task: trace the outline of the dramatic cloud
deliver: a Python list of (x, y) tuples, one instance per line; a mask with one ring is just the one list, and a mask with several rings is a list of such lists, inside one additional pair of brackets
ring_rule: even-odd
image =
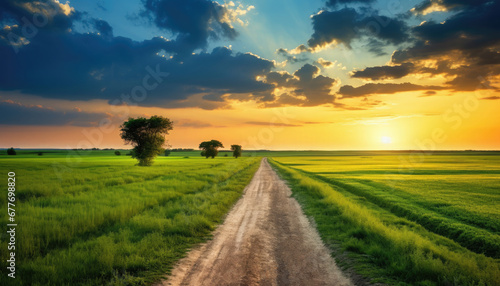
[(281, 48), (277, 50), (277, 54), (279, 54), (285, 56), (295, 55), (307, 52), (312, 52), (314, 51), (310, 48), (309, 48), (303, 44), (302, 44), (291, 50), (285, 49), (286, 48)]
[(278, 87), (287, 85), (289, 80), (291, 81), (294, 77), (290, 74), (289, 73), (284, 71), (279, 71), (281, 72), (271, 72), (267, 74), (266, 78), (266, 82), (269, 83), (275, 84)]
[(306, 46), (302, 45), (290, 51), (284, 48), (279, 48), (276, 52), (277, 54), (282, 56), (285, 57), (287, 62), (290, 63), (304, 62), (308, 60), (308, 58), (306, 57), (297, 57), (296, 55), (302, 52), (308, 51), (307, 48), (303, 49), (299, 47), (304, 47)]
[(425, 1), (413, 10), (425, 14), (433, 11), (444, 10), (455, 10), (445, 21), (437, 22), (430, 20), (412, 28), (411, 30), (414, 40), (408, 48), (395, 51), (392, 56), (392, 64), (387, 66), (372, 67), (351, 73), (353, 77), (377, 80), (399, 78), (413, 74), (434, 76), (440, 75), (447, 79), (445, 87), (460, 91), (470, 91), (480, 89), (494, 89), (488, 82), (488, 77), (497, 77), (500, 73), (500, 19), (498, 15), (500, 11), (500, 2), (496, 1), (435, 0)]
[(500, 96), (491, 96), (487, 97), (481, 99), (490, 100), (500, 100)]
[(362, 70), (357, 71), (353, 71), (351, 76), (355, 78), (359, 78), (375, 80), (388, 79), (396, 79), (401, 78), (409, 74), (413, 69), (413, 64), (409, 63), (405, 63), (397, 66), (385, 66), (369, 67)]
[(300, 79), (298, 81), (294, 80), (291, 81), (292, 85), (296, 87), (295, 94), (303, 96), (308, 100), (303, 104), (306, 106), (312, 106), (330, 103), (334, 102), (334, 95), (330, 94), (335, 80), (333, 79), (319, 74), (320, 71), (318, 67), (307, 64), (293, 74)]
[(112, 28), (106, 21), (94, 19), (93, 22), (95, 28), (98, 32), (100, 34), (105, 38), (110, 39), (113, 37), (113, 30)]
[(306, 64), (298, 70), (292, 75), (286, 72), (271, 72), (266, 77), (266, 82), (273, 84), (279, 89), (285, 90), (286, 92), (279, 95), (277, 101), (267, 104), (269, 106), (295, 105), (304, 106), (315, 106), (325, 104), (333, 104), (335, 97), (331, 94), (331, 90), (335, 81), (334, 79), (321, 75), (319, 68), (310, 64)]
[(402, 83), (398, 84), (392, 83), (369, 83), (359, 87), (355, 87), (347, 85), (341, 87), (338, 93), (342, 95), (342, 98), (350, 98), (368, 96), (375, 94), (392, 94), (402, 92), (422, 90), (441, 90), (445, 88), (438, 86), (426, 86), (418, 85), (410, 83)]
[(441, 56), (446, 55), (452, 51), (457, 51), (462, 52), (465, 56), (472, 57), (472, 60), (478, 62), (485, 56), (489, 57), (493, 56), (494, 61), (498, 56), (498, 47), (500, 43), (500, 34), (497, 32), (500, 27), (500, 21), (498, 14), (500, 11), (500, 2), (493, 1), (481, 6), (461, 11), (447, 19), (446, 21), (439, 23), (433, 21), (425, 22), (420, 25), (413, 28), (412, 31), (418, 41), (415, 45), (405, 50), (396, 51), (393, 56), (393, 61), (397, 63), (410, 60), (426, 59), (433, 56)]
[[(407, 49), (397, 51), (393, 54), (392, 61), (396, 63), (427, 61), (432, 60), (436, 62), (452, 62), (447, 67), (442, 65), (433, 72), (455, 77), (447, 83), (457, 90), (472, 90), (484, 87), (484, 78), (500, 74), (500, 36), (498, 32), (500, 28), (500, 19), (498, 15), (500, 11), (500, 1), (478, 1), (474, 4), (470, 1), (441, 1), (449, 7), (463, 8), (458, 13), (453, 15), (442, 23), (438, 23), (430, 21), (413, 28), (413, 33), (418, 40), (415, 45)], [(432, 69), (428, 68), (424, 71), (432, 73)], [(454, 63), (457, 58), (460, 64)]]
[(459, 9), (465, 9), (477, 7), (489, 2), (493, 2), (490, 0), (433, 0), (425, 0), (414, 8), (412, 11), (419, 14), (426, 14), (431, 13), (437, 11), (445, 11)]
[(330, 62), (332, 61), (325, 60), (322, 58), (318, 58), (318, 60), (316, 62), (324, 68), (330, 68), (334, 66), (335, 64), (335, 62)]
[(38, 105), (28, 106), (8, 100), (0, 102), (0, 124), (13, 125), (44, 125), (61, 126), (65, 125), (82, 126), (97, 126), (101, 120), (110, 116), (103, 113), (89, 113), (80, 111), (78, 108), (68, 111), (58, 111)]
[[(16, 91), (50, 98), (74, 100), (107, 99), (113, 104), (125, 103), (146, 106), (176, 107), (195, 106), (209, 109), (223, 107), (222, 94), (255, 94), (255, 98), (259, 98), (263, 92), (271, 92), (275, 86), (256, 80), (260, 76), (265, 76), (275, 67), (273, 62), (249, 53), (234, 53), (228, 48), (216, 48), (212, 51), (169, 58), (160, 56), (164, 52), (173, 51), (174, 42), (161, 37), (157, 37), (139, 42), (123, 37), (114, 37), (112, 28), (106, 21), (89, 18), (75, 18), (73, 8), (49, 1), (51, 5), (34, 2), (24, 5), (25, 2), (2, 2), (0, 23), (5, 25), (0, 32), (0, 91)], [(36, 25), (36, 33), (27, 37), (22, 18), (32, 19), (37, 17), (33, 11), (47, 14), (46, 25)], [(82, 20), (96, 32), (86, 33), (79, 33), (72, 31), (73, 23)], [(52, 24), (57, 20), (60, 24)]]
[(388, 17), (379, 15), (375, 13), (368, 15), (358, 13), (354, 8), (346, 8), (336, 11), (321, 11), (312, 17), (313, 27), (314, 33), (308, 41), (308, 45), (312, 48), (319, 48), (331, 44), (343, 44), (351, 49), (351, 43), (356, 39), (360, 39), (365, 36), (377, 38), (387, 44), (400, 44), (408, 39), (407, 27), (406, 23), (398, 19), (392, 19)]
[(349, 47), (352, 40), (359, 36), (355, 29), (357, 25), (357, 12), (353, 9), (341, 9), (343, 10), (330, 12), (328, 11), (322, 11), (312, 17), (314, 32), (308, 42), (309, 46), (314, 48), (324, 46), (333, 42), (342, 43)]
[[(333, 91), (336, 80), (321, 74), (321, 70), (342, 64), (320, 58), (313, 58), (312, 52), (331, 44), (342, 44), (349, 48), (357, 47), (359, 40), (368, 51), (378, 56), (386, 54), (390, 45), (398, 46), (387, 66), (368, 67), (350, 72), (353, 78), (381, 81), (402, 78), (413, 75), (444, 78), (446, 83), (441, 87), (420, 85), (416, 83), (390, 84), (377, 83), (354, 87), (344, 84), (337, 93), (345, 98), (410, 91), (421, 91), (425, 95), (433, 95), (438, 89), (471, 90), (482, 88), (494, 89), (487, 80), (491, 77), (498, 77), (500, 70), (500, 1), (425, 0), (413, 10), (416, 15), (440, 10), (453, 10), (442, 14), (447, 20), (432, 21), (434, 15), (425, 16), (428, 21), (410, 29), (408, 18), (399, 17), (389, 18), (364, 5), (375, 1), (327, 1), (328, 9), (312, 16), (313, 33), (307, 45), (300, 45), (293, 49), (279, 49), (275, 52), (286, 59), (288, 63), (309, 62), (294, 72), (278, 71), (275, 62), (250, 53), (234, 52), (228, 47), (207, 48), (212, 39), (232, 40), (238, 35), (232, 23), (246, 24), (237, 17), (249, 12), (254, 6), (245, 7), (229, 2), (225, 4), (206, 0), (142, 0), (143, 8), (141, 14), (173, 38), (155, 37), (144, 40), (135, 40), (118, 36), (109, 23), (54, 0), (30, 1), (4, 0), (0, 5), (0, 91), (10, 91), (55, 99), (78, 100), (104, 99), (113, 105), (125, 104), (171, 108), (196, 107), (207, 109), (227, 108), (237, 101), (254, 101), (261, 107), (282, 106), (312, 106), (327, 105), (340, 106)], [(408, 14), (414, 20), (420, 16)], [(490, 82), (498, 82), (498, 78), (492, 78)]]
[(230, 13), (226, 7), (214, 1), (202, 0), (185, 0), (181, 1), (175, 0), (143, 0), (144, 10), (142, 15), (149, 18), (157, 27), (177, 34), (174, 47), (175, 51), (179, 53), (189, 53), (198, 48), (202, 48), (206, 47), (209, 38), (216, 38), (223, 37), (233, 39), (237, 36), (236, 30), (231, 26), (230, 17)]
[[(81, 13), (75, 12), (73, 8), (70, 7), (68, 3), (62, 4), (55, 0), (43, 0), (34, 2), (29, 0), (2, 0), (0, 3), (0, 23), (2, 27), (9, 26), (13, 29), (8, 31), (10, 31), (24, 28), (24, 37), (25, 38), (35, 33), (38, 28), (37, 26), (43, 26), (43, 30), (48, 30), (63, 31), (70, 28), (74, 19), (77, 19), (81, 17)], [(0, 37), (5, 37), (10, 40), (11, 40), (7, 33), (0, 33)], [(16, 24), (20, 27), (15, 27)]]
[(368, 47), (368, 51), (378, 56), (383, 56), (388, 54), (384, 49), (386, 46), (387, 45), (383, 42), (374, 38), (373, 38), (371, 39), (370, 39), (366, 46)]
[(327, 0), (326, 3), (327, 6), (331, 6), (334, 7), (338, 5), (349, 4), (353, 3), (370, 4), (376, 1), (374, 0)]
[(424, 91), (423, 95), (420, 96), (422, 97), (426, 97), (435, 95), (438, 93), (435, 91), (430, 90), (425, 92)]
[(243, 93), (260, 92), (270, 90), (272, 86), (255, 79), (258, 77), (267, 74), (274, 66), (273, 62), (261, 58), (255, 55), (248, 53), (243, 54), (239, 53), (235, 54), (230, 50), (224, 47), (216, 48), (210, 53), (204, 53), (193, 55), (181, 62), (164, 66), (166, 71), (172, 70), (170, 76), (166, 79), (167, 83), (178, 84), (183, 84), (198, 87), (202, 89), (230, 93)]

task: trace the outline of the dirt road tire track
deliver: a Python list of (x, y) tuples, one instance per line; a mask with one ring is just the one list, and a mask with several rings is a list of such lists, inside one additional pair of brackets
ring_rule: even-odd
[(187, 257), (180, 260), (173, 270), (171, 276), (157, 285), (316, 285), (352, 285), (351, 281), (341, 272), (323, 244), (317, 232), (305, 216), (296, 200), (290, 197), (291, 191), (270, 166), (265, 157), (250, 183), (246, 188), (242, 197), (230, 211), (223, 224), (218, 227), (212, 240), (190, 251)]

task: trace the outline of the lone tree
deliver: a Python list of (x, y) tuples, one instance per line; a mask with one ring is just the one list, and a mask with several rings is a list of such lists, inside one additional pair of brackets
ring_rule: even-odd
[(13, 147), (9, 148), (7, 151), (7, 155), (16, 155), (16, 152)]
[(165, 117), (155, 115), (148, 119), (143, 117), (135, 118), (129, 118), (121, 127), (121, 138), (125, 140), (126, 144), (130, 144), (135, 147), (132, 150), (132, 157), (139, 160), (138, 166), (148, 166), (152, 165), (154, 158), (158, 155), (162, 153), (164, 149), (162, 148), (165, 143), (165, 135), (167, 135), (169, 131), (173, 129), (173, 122), (169, 119)]
[(242, 156), (242, 146), (240, 145), (231, 145), (231, 149), (233, 152), (233, 157), (237, 158)]
[(204, 150), (201, 153), (201, 155), (206, 157), (207, 158), (212, 157), (212, 160), (218, 153), (218, 148), (224, 148), (223, 144), (220, 141), (216, 140), (213, 140), (209, 141), (205, 141), (201, 143), (200, 142), (199, 149), (200, 149)]
[(118, 150), (117, 149), (114, 153), (115, 155), (120, 156), (121, 154), (122, 153)]

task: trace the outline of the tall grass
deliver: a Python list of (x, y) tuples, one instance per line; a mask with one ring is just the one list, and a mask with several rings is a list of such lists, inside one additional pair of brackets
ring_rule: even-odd
[[(23, 199), (18, 200), (16, 219), (18, 226), (16, 256), (19, 260), (15, 285), (87, 285), (122, 284), (140, 285), (147, 284), (157, 280), (167, 272), (175, 261), (182, 257), (193, 244), (203, 241), (221, 220), (249, 182), (259, 164), (258, 158), (222, 158), (211, 160), (201, 159), (159, 158), (154, 166), (146, 168), (134, 166), (133, 160), (125, 157), (89, 156), (59, 180), (50, 167), (54, 160), (64, 160), (56, 158), (41, 160), (35, 165), (25, 158), (3, 159), (2, 171), (11, 170), (16, 172), (18, 190), (17, 195)], [(1, 255), (6, 258), (6, 236), (2, 234)], [(13, 283), (3, 275), (0, 284)], [(2, 222), (6, 222), (6, 216), (2, 213)]]
[[(394, 192), (402, 192), (383, 184), (373, 182), (369, 183), (353, 180), (349, 183), (344, 183), (338, 180), (323, 177), (308, 173), (308, 175), (312, 176), (329, 184), (339, 189), (352, 193), (367, 199), (371, 202), (401, 217), (404, 217), (419, 224), (432, 232), (445, 236), (459, 243), (470, 250), (495, 258), (500, 258), (500, 236), (487, 230), (467, 223), (478, 224), (481, 226), (489, 226), (488, 222), (483, 222), (482, 217), (465, 217), (455, 212), (450, 219), (444, 215), (439, 214), (439, 207), (437, 211), (431, 210), (427, 205), (421, 206), (407, 197), (402, 197), (391, 194)], [(457, 216), (466, 222), (457, 221)]]
[(302, 205), (306, 213), (314, 218), (323, 239), (332, 246), (338, 244), (355, 262), (341, 261), (344, 265), (353, 266), (363, 275), (373, 278), (373, 282), (383, 282), (391, 284), (406, 283), (414, 285), (500, 285), (500, 267), (496, 260), (468, 250), (452, 241), (427, 231), (420, 226), (403, 218), (399, 218), (393, 214), (382, 209), (365, 207), (363, 200), (357, 200), (348, 197), (338, 191), (337, 187), (310, 177), (305, 174), (271, 160), (272, 164), (291, 185), (293, 193)]

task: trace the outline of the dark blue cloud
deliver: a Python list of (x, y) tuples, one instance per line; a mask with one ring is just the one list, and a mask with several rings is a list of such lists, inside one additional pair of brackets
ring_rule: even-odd
[(177, 82), (212, 89), (225, 90), (236, 93), (244, 93), (269, 90), (270, 86), (259, 81), (254, 81), (257, 76), (267, 74), (274, 66), (273, 62), (260, 58), (252, 54), (246, 53), (239, 53), (235, 54), (227, 48), (223, 47), (219, 47), (214, 49), (211, 53), (202, 53), (194, 55), (186, 59), (180, 64), (176, 64), (167, 80), (172, 83)]
[(434, 5), (440, 6), (448, 10), (467, 9), (481, 6), (489, 2), (494, 2), (490, 0), (425, 0), (419, 4), (415, 7), (414, 12), (421, 13), (430, 8)]
[[(5, 25), (17, 24), (22, 25), (27, 28), (26, 31), (31, 32), (33, 27), (39, 29), (42, 25), (44, 30), (48, 30), (63, 31), (71, 28), (73, 21), (82, 17), (81, 13), (74, 11), (68, 14), (64, 10), (64, 5), (61, 4), (52, 0), (41, 0), (37, 1), (29, 0), (2, 0), (0, 3), (0, 24)], [(32, 9), (33, 6), (37, 9)]]
[(100, 34), (104, 37), (107, 38), (112, 38), (113, 36), (113, 30), (111, 26), (107, 22), (102, 20), (94, 19), (93, 22), (95, 28), (98, 32)]
[(210, 38), (216, 39), (222, 36), (226, 38), (233, 39), (237, 36), (237, 32), (230, 24), (225, 21), (228, 12), (226, 8), (214, 1), (202, 0), (185, 0), (181, 1), (175, 0), (143, 0), (144, 10), (142, 15), (149, 18), (157, 27), (177, 34), (175, 41), (175, 50), (179, 53), (189, 53), (198, 48), (205, 48)]
[(415, 44), (406, 49), (396, 51), (391, 59), (394, 63), (417, 62), (430, 59), (440, 62), (453, 61), (447, 58), (451, 55), (458, 57), (465, 63), (459, 66), (449, 64), (440, 66), (433, 71), (428, 68), (420, 70), (415, 68), (415, 72), (422, 71), (435, 74), (439, 73), (456, 77), (447, 83), (457, 90), (474, 90), (480, 88), (488, 88), (482, 83), (486, 77), (500, 74), (500, 26), (500, 1), (441, 1), (442, 4), (455, 7), (457, 12), (441, 23), (429, 21), (417, 26), (412, 29), (413, 34), (417, 40)]
[(343, 4), (350, 4), (355, 3), (366, 4), (370, 4), (376, 1), (374, 0), (327, 0), (326, 3), (327, 6), (331, 6), (334, 7)]
[[(76, 100), (106, 99), (115, 104), (123, 103), (123, 95), (129, 98), (134, 91), (147, 92), (147, 96), (140, 95), (141, 99), (132, 103), (145, 106), (179, 107), (196, 104), (185, 100), (194, 95), (212, 94), (208, 99), (212, 100), (224, 94), (255, 94), (258, 99), (263, 92), (270, 92), (275, 86), (256, 80), (257, 76), (264, 76), (274, 68), (273, 62), (251, 54), (233, 53), (229, 48), (216, 48), (211, 52), (177, 55), (174, 50), (179, 46), (177, 42), (158, 37), (143, 41), (134, 41), (128, 38), (113, 36), (113, 29), (107, 22), (91, 18), (81, 13), (79, 17), (71, 16), (78, 11), (66, 15), (62, 9), (48, 11), (47, 5), (36, 6), (38, 2), (31, 2), (39, 10), (51, 15), (46, 25), (36, 25), (36, 33), (27, 36), (23, 29), (22, 16), (32, 20), (35, 15), (13, 1), (2, 2), (2, 19), (10, 24), (0, 30), (0, 91), (16, 91), (50, 98)], [(174, 23), (181, 25), (177, 28), (180, 34), (199, 35), (201, 29)], [(73, 24), (79, 21), (95, 32), (79, 33), (72, 31)], [(66, 20), (60, 29), (51, 24), (53, 19), (58, 17)], [(159, 56), (165, 53), (173, 54), (172, 58)], [(210, 109), (221, 105), (208, 104)]]
[(18, 90), (27, 93), (56, 98), (79, 99), (86, 99), (101, 98), (112, 95), (113, 90), (127, 82), (143, 76), (145, 66), (159, 61), (156, 53), (169, 44), (165, 40), (158, 38), (142, 42), (135, 42), (126, 38), (118, 37), (108, 40), (103, 35), (71, 33), (55, 33), (42, 30), (35, 37), (30, 39), (30, 43), (19, 47), (17, 54), (11, 45), (0, 45), (0, 56), (5, 64), (0, 67), (0, 90)]
[(272, 72), (267, 75), (266, 82), (273, 84), (277, 87), (284, 87), (292, 90), (287, 94), (282, 94), (276, 102), (267, 104), (270, 106), (284, 106), (288, 105), (305, 106), (314, 106), (326, 104), (333, 104), (335, 99), (334, 95), (331, 94), (331, 90), (335, 81), (334, 79), (321, 75), (319, 67), (309, 64), (305, 64), (292, 75), (286, 72)]
[(385, 66), (369, 67), (362, 70), (352, 72), (352, 77), (357, 78), (369, 79), (373, 80), (390, 79), (396, 79), (401, 78), (409, 74), (413, 71), (414, 65), (410, 63), (406, 63), (401, 65), (395, 66)]
[[(480, 89), (494, 89), (487, 80), (491, 76), (498, 76), (500, 72), (500, 24), (500, 2), (494, 1), (435, 0), (425, 1), (416, 7), (415, 11), (422, 12), (433, 5), (439, 5), (454, 12), (445, 21), (437, 22), (430, 20), (410, 29), (412, 37), (407, 48), (395, 51), (392, 56), (392, 64), (387, 66), (371, 67), (351, 73), (353, 77), (377, 80), (400, 78), (411, 74), (443, 75), (450, 79), (444, 86), (445, 88), (463, 91), (470, 91)], [(355, 90), (351, 87), (342, 87), (340, 91)], [(425, 65), (428, 61), (434, 62), (433, 66)], [(358, 88), (357, 91), (366, 91)]]
[(344, 98), (351, 98), (368, 96), (376, 94), (392, 94), (402, 92), (412, 91), (427, 90), (441, 90), (446, 88), (438, 86), (426, 86), (414, 84), (406, 82), (407, 83), (371, 83), (363, 85), (358, 87), (354, 87), (350, 85), (345, 85), (341, 87), (338, 93)]
[(156, 54), (168, 48), (169, 42), (161, 38), (140, 42), (136, 42), (126, 38), (117, 37), (110, 40), (95, 34), (68, 34), (63, 36), (39, 35), (36, 39), (36, 46), (31, 43), (21, 48), (17, 54), (8, 46), (0, 46), (0, 53), (5, 60), (4, 65), (0, 66), (0, 90), (19, 90), (24, 93), (39, 95), (46, 97), (77, 100), (106, 99), (113, 101), (123, 94), (130, 94), (136, 86), (142, 87), (145, 76), (150, 75), (150, 70), (169, 75), (161, 77), (161, 83), (150, 78), (149, 83), (156, 87), (148, 91), (147, 99), (137, 103), (144, 106), (169, 106), (169, 101), (184, 100), (193, 94), (212, 93), (253, 93), (270, 89), (272, 86), (256, 80), (257, 76), (266, 74), (274, 67), (274, 63), (250, 54), (235, 54), (227, 48), (216, 48), (210, 53), (202, 53), (188, 56), (181, 61), (161, 57)]
[(408, 39), (408, 28), (405, 22), (401, 20), (379, 15), (375, 12), (371, 14), (363, 14), (352, 8), (346, 8), (336, 11), (322, 11), (312, 17), (313, 27), (314, 32), (307, 44), (313, 48), (320, 47), (334, 42), (343, 44), (350, 48), (352, 41), (365, 37), (376, 38), (383, 41), (386, 44), (400, 44), (404, 42)]
[(334, 102), (334, 95), (330, 94), (332, 87), (336, 80), (319, 74), (320, 72), (319, 68), (310, 64), (306, 64), (301, 68), (294, 73), (295, 76), (299, 78), (299, 80), (291, 80), (291, 85), (296, 88), (295, 90), (295, 94), (300, 96), (304, 96), (307, 100), (301, 105), (306, 106), (313, 106), (332, 103)]
[(60, 126), (67, 125), (87, 127), (88, 126), (97, 126), (101, 120), (108, 117), (108, 115), (101, 113), (91, 113), (83, 112), (77, 109), (66, 111), (59, 111), (39, 106), (28, 106), (10, 101), (0, 102), (0, 124), (13, 125), (43, 125)]
[(500, 43), (500, 17), (497, 16), (500, 12), (500, 2), (496, 1), (473, 8), (464, 9), (450, 17), (441, 23), (429, 21), (413, 28), (412, 31), (418, 42), (412, 47), (406, 50), (400, 51), (394, 54), (393, 60), (398, 62), (410, 59), (426, 58), (430, 56), (446, 54), (453, 50), (462, 51), (475, 58), (482, 54), (481, 50), (486, 51), (490, 48), (496, 48)]
[[(310, 60), (306, 57), (302, 56), (298, 56), (283, 48), (279, 48), (275, 53), (286, 58), (287, 63), (295, 63), (304, 62)], [(293, 50), (297, 50), (299, 52), (306, 52), (311, 51), (305, 45), (301, 45), (295, 49)]]
[(315, 47), (321, 46), (334, 42), (343, 43), (350, 48), (351, 41), (359, 36), (355, 29), (358, 24), (358, 13), (353, 8), (347, 8), (339, 11), (323, 11), (317, 14), (312, 17), (313, 27), (314, 32), (308, 42), (308, 46)]

